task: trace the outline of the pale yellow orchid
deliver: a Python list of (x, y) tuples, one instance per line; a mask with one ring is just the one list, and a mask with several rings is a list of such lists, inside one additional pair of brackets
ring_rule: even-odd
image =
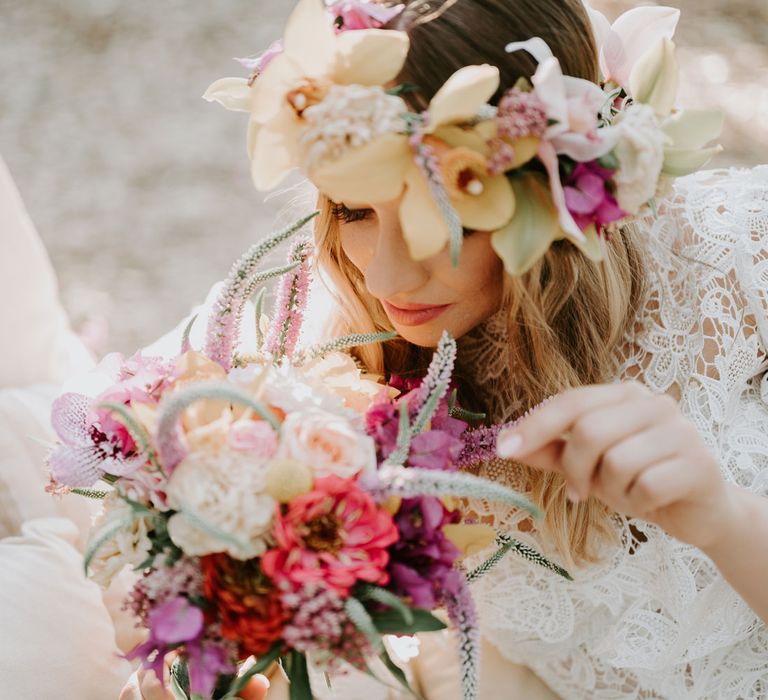
[[(422, 132), (422, 142), (435, 157), (436, 170), (448, 200), (465, 228), (492, 231), (506, 224), (514, 213), (515, 201), (511, 186), (504, 175), (490, 175), (487, 166), (488, 141), (495, 135), (495, 122), (487, 119), (469, 127), (464, 124), (475, 117), (499, 87), (499, 71), (495, 66), (481, 65), (461, 68), (453, 74), (431, 100), (427, 110), (428, 120)], [(434, 255), (444, 247), (450, 236), (449, 224), (422, 169), (418, 164), (406, 133), (388, 133), (315, 169), (309, 176), (319, 189), (336, 201), (367, 204), (392, 200), (403, 194), (399, 212), (402, 231), (412, 257), (418, 260)]]
[(302, 115), (306, 108), (322, 100), (332, 85), (380, 86), (394, 79), (401, 69), (409, 46), (408, 36), (403, 32), (374, 29), (335, 33), (330, 18), (321, 0), (301, 0), (288, 20), (283, 41), (283, 51), (269, 62), (254, 82), (233, 78), (224, 78), (213, 83), (204, 94), (205, 99), (218, 102), (228, 109), (250, 112), (251, 118), (248, 135), (248, 146), (254, 183), (259, 190), (268, 190), (278, 185), (290, 170), (300, 166), (300, 139), (304, 121)]

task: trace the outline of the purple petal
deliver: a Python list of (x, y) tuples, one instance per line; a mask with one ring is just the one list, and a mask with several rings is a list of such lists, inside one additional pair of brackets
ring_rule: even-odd
[(219, 674), (233, 673), (236, 667), (229, 658), (225, 649), (209, 641), (201, 644), (189, 644), (186, 648), (188, 659), (188, 666), (190, 682), (190, 690), (192, 694), (198, 694), (204, 697), (211, 697)]
[(90, 422), (89, 416), (92, 399), (82, 394), (69, 392), (63, 394), (53, 402), (51, 414), (51, 423), (57, 435), (67, 445), (82, 445), (90, 442), (89, 431)]
[(61, 445), (50, 454), (49, 463), (54, 480), (60, 484), (72, 487), (90, 487), (103, 475), (104, 456), (102, 451), (92, 444), (87, 445)]
[(191, 640), (197, 637), (203, 629), (204, 617), (201, 609), (193, 605), (184, 597), (176, 597), (153, 609), (149, 615), (149, 619), (152, 637), (156, 640), (168, 644), (174, 644)]
[(579, 214), (589, 214), (593, 213), (599, 204), (599, 200), (595, 201), (592, 197), (577, 189), (567, 186), (564, 190), (566, 206), (572, 215)]

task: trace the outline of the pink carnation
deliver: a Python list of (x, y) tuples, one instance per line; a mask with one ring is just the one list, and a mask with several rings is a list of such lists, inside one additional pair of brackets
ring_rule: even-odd
[(398, 532), (389, 513), (381, 509), (368, 494), (361, 490), (355, 481), (331, 475), (317, 480), (313, 491), (295, 498), (283, 512), (278, 511), (275, 517), (274, 534), (278, 546), (262, 556), (262, 571), (283, 587), (291, 589), (314, 583), (322, 583), (344, 597), (356, 582), (361, 580), (382, 585), (388, 582), (387, 566), (389, 561), (388, 547), (398, 539)]

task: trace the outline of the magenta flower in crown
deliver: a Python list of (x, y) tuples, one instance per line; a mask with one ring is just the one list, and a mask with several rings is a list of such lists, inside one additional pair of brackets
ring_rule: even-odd
[(578, 163), (564, 184), (565, 203), (578, 226), (584, 231), (594, 224), (598, 231), (607, 224), (625, 218), (627, 214), (621, 208), (611, 190), (611, 180), (614, 171), (604, 168), (595, 161), (585, 163)]

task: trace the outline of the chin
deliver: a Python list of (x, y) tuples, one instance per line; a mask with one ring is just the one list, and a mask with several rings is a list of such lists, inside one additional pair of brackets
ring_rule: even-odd
[(417, 346), (428, 348), (435, 348), (446, 329), (455, 340), (467, 331), (457, 332), (457, 329), (447, 327), (443, 324), (436, 323), (434, 324), (424, 324), (420, 326), (405, 326), (397, 325), (393, 328), (400, 336), (410, 343)]

